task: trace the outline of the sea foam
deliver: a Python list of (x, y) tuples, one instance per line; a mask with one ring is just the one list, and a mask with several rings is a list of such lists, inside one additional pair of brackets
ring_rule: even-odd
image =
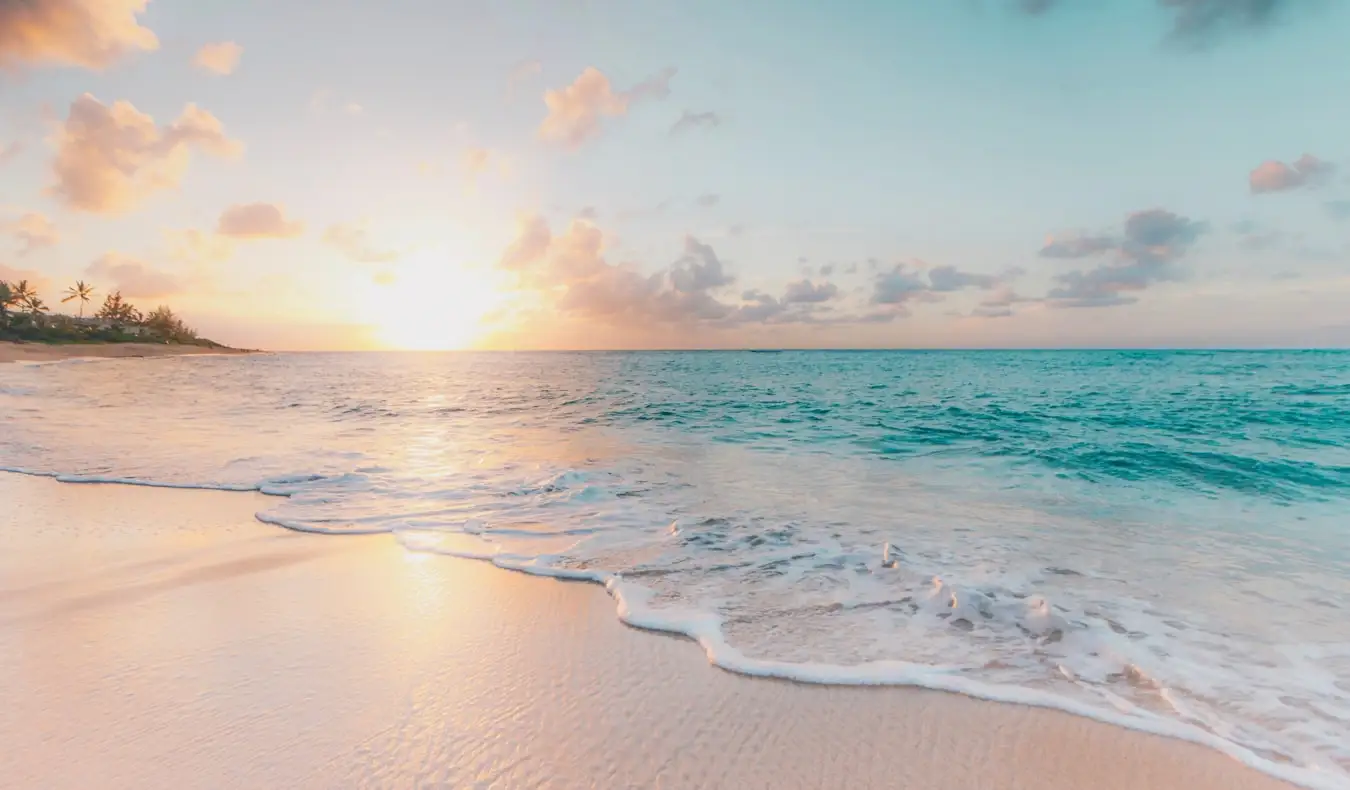
[(1350, 788), (1350, 543), (1341, 527), (1350, 491), (1350, 357), (1331, 355), (671, 355), (319, 356), (176, 360), (170, 365), (12, 367), (0, 386), (0, 468), (76, 483), (113, 483), (260, 492), (278, 497), (257, 517), (276, 527), (328, 535), (388, 533), (409, 551), (477, 559), (512, 571), (602, 583), (626, 624), (690, 637), (724, 670), (811, 683), (909, 685), (1058, 709), (1215, 748), (1261, 770), (1310, 788)]

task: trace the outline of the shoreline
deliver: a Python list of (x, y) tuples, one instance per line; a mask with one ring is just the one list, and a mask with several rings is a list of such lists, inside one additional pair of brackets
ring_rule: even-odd
[(111, 359), (206, 355), (238, 355), (264, 353), (253, 350), (237, 349), (221, 346), (204, 346), (173, 344), (145, 343), (86, 343), (52, 344), (33, 342), (4, 341), (0, 341), (0, 364), (9, 362), (38, 363), (58, 362), (74, 359)]
[[(24, 543), (40, 543), (43, 522), (70, 524), (82, 536), (87, 556), (117, 537), (104, 521), (120, 520), (148, 536), (149, 555), (182, 538), (183, 527), (166, 535), (156, 520), (203, 522), (186, 530), (194, 546), (240, 567), (268, 566), (248, 578), (262, 590), (250, 589), (246, 593), (272, 600), (278, 583), (295, 594), (307, 586), (295, 586), (271, 574), (269, 562), (277, 561), (276, 574), (300, 573), (318, 590), (370, 591), (378, 599), (383, 588), (358, 583), (373, 574), (389, 584), (406, 584), (409, 577), (435, 577), (451, 596), (434, 596), (416, 605), (434, 610), (468, 599), (484, 605), (458, 615), (488, 618), (474, 627), (412, 619), (404, 606), (376, 607), (366, 625), (377, 634), (449, 629), (456, 637), (495, 654), (505, 650), (519, 666), (499, 677), (500, 658), (462, 657), (489, 694), (494, 685), (519, 683), (519, 671), (565, 693), (576, 680), (535, 665), (555, 650), (575, 656), (572, 672), (595, 672), (599, 665), (603, 690), (590, 685), (572, 704), (597, 717), (621, 700), (632, 708), (639, 727), (676, 728), (679, 742), (665, 745), (694, 762), (736, 771), (747, 747), (757, 750), (755, 782), (792, 786), (893, 784), (914, 760), (934, 773), (911, 778), (914, 784), (935, 787), (1275, 788), (1289, 786), (1222, 753), (1174, 738), (1164, 738), (1043, 707), (985, 701), (957, 693), (893, 686), (866, 689), (789, 680), (774, 683), (723, 670), (683, 643), (683, 639), (652, 639), (646, 628), (626, 627), (614, 617), (616, 603), (623, 618), (624, 601), (590, 585), (561, 584), (521, 573), (502, 574), (493, 564), (407, 552), (391, 537), (349, 536), (346, 540), (327, 540), (259, 523), (252, 511), (266, 506), (263, 494), (150, 488), (147, 485), (58, 486), (59, 481), (13, 473), (0, 475), (0, 489), (13, 501), (30, 501), (37, 506), (0, 515), (0, 545), (10, 545), (0, 570), (15, 564), (19, 577), (40, 577), (21, 587), (17, 599), (10, 583), (0, 590), (0, 665), (5, 659), (5, 629), (15, 621), (6, 616), (16, 601), (21, 607), (43, 601), (61, 611), (61, 602), (113, 599), (133, 595), (123, 583), (95, 592), (66, 566), (65, 540), (51, 541), (52, 555)], [(252, 645), (247, 657), (236, 659), (270, 672), (269, 688), (313, 667), (285, 664), (283, 657), (269, 657), (267, 645), (247, 616), (224, 636), (226, 645)], [(319, 645), (300, 645), (334, 657), (343, 640), (333, 635), (347, 632), (346, 616), (340, 612), (305, 620), (310, 613), (305, 605), (281, 614), (283, 629), (320, 630)], [(508, 645), (484, 636), (495, 627), (497, 610), (483, 599), (483, 590), (504, 591), (519, 607), (507, 607), (509, 616), (535, 624), (512, 633)], [(720, 711), (716, 726), (759, 745), (742, 744), (730, 764), (721, 737), (687, 730), (688, 722), (707, 706)], [(342, 558), (345, 573), (318, 573), (323, 562), (289, 564), (252, 545), (285, 545), (313, 558)], [(846, 774), (806, 782), (805, 777), (783, 776), (782, 764), (800, 763), (808, 773), (813, 766), (801, 761), (804, 752)], [(819, 752), (827, 732), (853, 738), (846, 746), (859, 763), (848, 766)], [(650, 755), (631, 767), (636, 785), (663, 779), (649, 774), (676, 758)], [(532, 748), (545, 752), (571, 753), (584, 735), (566, 729), (552, 735), (562, 741), (551, 746), (547, 743)], [(527, 717), (546, 717), (555, 700), (545, 695), (526, 707)], [(398, 738), (375, 749), (383, 758), (396, 758), (411, 746)], [(727, 704), (717, 694), (748, 697), (775, 714)], [(391, 654), (379, 674), (403, 677), (407, 659)], [(826, 719), (831, 726), (804, 725), (794, 717), (802, 705)], [(376, 784), (410, 777), (404, 763), (388, 759), (382, 765), (397, 777), (384, 776)], [(679, 690), (666, 704), (683, 705), (676, 721), (670, 722), (652, 696), (664, 698)], [(336, 688), (353, 681), (342, 670), (348, 658), (326, 667)], [(136, 718), (135, 701), (120, 697), (113, 706), (118, 718)], [(48, 692), (70, 697), (78, 719), (78, 691), (32, 689), (40, 699)], [(114, 623), (140, 616), (134, 606), (113, 612)], [(140, 783), (160, 784), (149, 764), (138, 774)], [(560, 628), (570, 636), (532, 634), (531, 627)], [(917, 731), (909, 715), (921, 709), (929, 719)], [(150, 660), (171, 647), (152, 638)], [(884, 735), (896, 726), (910, 734), (903, 739)], [(766, 730), (746, 729), (749, 718), (759, 720)], [(65, 591), (34, 595), (31, 602), (23, 590)], [(38, 630), (61, 629), (58, 623), (34, 625)], [(7, 730), (24, 722), (12, 715)], [(681, 784), (678, 777), (664, 777), (665, 784)], [(17, 680), (13, 666), (2, 675)], [(173, 584), (159, 591), (172, 598)], [(456, 763), (454, 751), (440, 756)], [(453, 674), (454, 662), (440, 668)]]

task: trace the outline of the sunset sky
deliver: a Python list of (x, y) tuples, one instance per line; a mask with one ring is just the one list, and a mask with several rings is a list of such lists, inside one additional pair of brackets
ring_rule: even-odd
[(30, 279), (50, 304), (77, 278), (148, 308), (170, 303), (206, 335), (224, 343), (281, 349), (356, 348), (910, 347), (1350, 344), (1350, 4), (1309, 0), (896, 0), (889, 2), (353, 0), (0, 0), (0, 279)]

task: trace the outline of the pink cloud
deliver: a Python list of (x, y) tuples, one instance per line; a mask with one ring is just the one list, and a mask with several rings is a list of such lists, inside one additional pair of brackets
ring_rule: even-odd
[(1292, 190), (1307, 186), (1315, 186), (1325, 182), (1335, 169), (1334, 165), (1309, 154), (1305, 154), (1291, 164), (1273, 160), (1264, 162), (1249, 173), (1249, 186), (1253, 194), (1269, 193)]
[(303, 222), (287, 220), (283, 206), (260, 202), (255, 203), (231, 206), (222, 213), (218, 220), (217, 233), (222, 236), (242, 239), (293, 238), (303, 234), (305, 226)]
[(45, 64), (81, 66), (93, 69), (103, 69), (132, 52), (157, 50), (158, 41), (154, 33), (138, 23), (137, 16), (145, 11), (148, 0), (0, 0), (0, 67)]
[(206, 44), (198, 51), (193, 60), (194, 65), (213, 74), (224, 76), (231, 74), (237, 67), (243, 52), (243, 47), (235, 42), (231, 41)]
[(615, 92), (606, 74), (593, 67), (588, 67), (567, 87), (546, 92), (543, 99), (549, 111), (538, 132), (542, 139), (575, 149), (599, 134), (602, 117), (624, 115), (634, 103), (651, 99), (665, 99), (670, 93), (669, 83), (676, 73), (675, 68), (668, 68), (623, 92)]
[(50, 219), (39, 213), (29, 212), (12, 221), (0, 222), (0, 230), (9, 234), (19, 242), (19, 255), (26, 255), (36, 250), (57, 245), (60, 239), (59, 233)]
[(183, 283), (174, 275), (154, 269), (139, 261), (115, 252), (109, 252), (96, 260), (86, 268), (86, 274), (111, 282), (111, 286), (103, 286), (105, 291), (117, 290), (128, 298), (154, 298), (181, 293), (184, 289)]
[(239, 155), (243, 146), (226, 136), (222, 124), (214, 115), (189, 103), (177, 120), (164, 127), (157, 126), (153, 118), (123, 100), (107, 106), (87, 92), (72, 103), (69, 115), (56, 134), (57, 153), (53, 169), (56, 180), (49, 192), (72, 210), (110, 214), (129, 211), (151, 193), (176, 187), (186, 169), (190, 151), (194, 148), (215, 156), (228, 157)]

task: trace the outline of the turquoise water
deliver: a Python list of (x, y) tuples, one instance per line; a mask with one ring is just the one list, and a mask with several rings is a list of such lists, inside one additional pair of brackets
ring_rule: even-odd
[(280, 496), (259, 518), (276, 526), (320, 532), (388, 532), (410, 550), (490, 559), (503, 567), (607, 581), (630, 620), (692, 634), (727, 668), (817, 682), (912, 683), (1051, 706), (1204, 743), (1313, 787), (1350, 785), (1350, 352), (884, 352), (285, 355), (76, 363), (0, 369), (0, 468), (80, 479), (264, 490)]

